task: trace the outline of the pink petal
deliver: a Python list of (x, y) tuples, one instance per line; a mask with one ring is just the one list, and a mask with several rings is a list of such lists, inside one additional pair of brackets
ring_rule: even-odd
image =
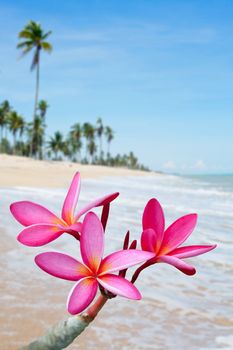
[(159, 247), (158, 237), (156, 233), (153, 229), (147, 229), (143, 231), (141, 237), (141, 246), (144, 251), (148, 251), (157, 253), (159, 249), (160, 245)]
[(81, 216), (86, 213), (90, 210), (96, 207), (100, 206), (104, 205), (103, 206), (111, 202), (116, 198), (118, 197), (119, 193), (120, 192), (115, 192), (115, 193), (108, 195), (107, 195), (96, 200), (90, 203), (80, 210), (78, 212), (76, 216), (76, 220), (78, 220), (80, 217)]
[(149, 260), (155, 256), (155, 254), (153, 253), (143, 251), (134, 249), (129, 249), (127, 250), (121, 250), (113, 253), (104, 258), (102, 262), (99, 270), (99, 274), (104, 274), (108, 273), (122, 270), (131, 266), (133, 266), (143, 262)]
[(43, 270), (49, 274), (56, 277), (67, 280), (77, 281), (91, 274), (90, 270), (81, 263), (75, 259), (65, 254), (54, 252), (47, 252), (39, 254), (35, 257), (35, 261), (38, 266)]
[(81, 254), (84, 262), (92, 271), (97, 272), (103, 255), (104, 245), (104, 233), (102, 225), (96, 214), (90, 211), (85, 217), (82, 226), (81, 236), (80, 240), (80, 244)]
[(158, 246), (160, 246), (163, 239), (164, 230), (165, 224), (165, 220), (163, 210), (159, 202), (154, 198), (152, 198), (147, 204), (144, 210), (143, 216), (142, 220), (143, 230), (148, 229), (150, 228), (154, 230), (157, 236), (158, 243)]
[(70, 225), (74, 222), (74, 211), (76, 207), (80, 191), (81, 183), (80, 178), (80, 174), (81, 173), (77, 172), (74, 177), (71, 184), (64, 202), (62, 210), (62, 217), (64, 221)]
[(28, 201), (20, 201), (11, 204), (10, 209), (12, 214), (18, 222), (25, 226), (29, 226), (35, 224), (43, 223), (54, 224), (62, 224), (62, 221), (55, 215), (47, 209), (44, 207), (38, 204)]
[(58, 225), (44, 224), (35, 224), (37, 225), (32, 225), (27, 227), (19, 234), (17, 238), (19, 242), (25, 245), (30, 246), (41, 246), (46, 244), (54, 240), (60, 236), (61, 234), (65, 232), (65, 229)]
[(114, 294), (122, 296), (130, 299), (139, 300), (141, 299), (141, 295), (137, 288), (130, 282), (124, 278), (120, 276), (118, 276), (111, 274), (107, 274), (100, 277), (100, 275), (97, 280), (101, 285), (103, 287), (107, 290)]
[(177, 248), (169, 253), (169, 256), (174, 256), (178, 258), (187, 258), (197, 256), (205, 253), (210, 251), (214, 249), (218, 245), (194, 245), (192, 246), (188, 246)]
[(193, 231), (196, 225), (197, 219), (197, 214), (190, 214), (182, 217), (177, 220), (172, 224), (168, 227), (164, 234), (164, 238), (162, 244), (161, 251), (158, 253), (162, 255), (169, 253), (183, 243), (190, 235)]
[(70, 230), (75, 232), (79, 232), (80, 234), (82, 227), (82, 223), (78, 222), (78, 223), (73, 224), (68, 227), (68, 231)]
[(69, 294), (67, 302), (67, 308), (69, 313), (73, 315), (77, 314), (81, 312), (86, 309), (96, 296), (98, 285), (96, 279), (92, 278), (84, 278), (76, 283)]
[(167, 263), (171, 265), (172, 265), (182, 272), (187, 275), (194, 275), (196, 272), (195, 268), (192, 266), (186, 263), (178, 258), (174, 256), (171, 256), (165, 255), (163, 256), (162, 256), (156, 261), (161, 262)]

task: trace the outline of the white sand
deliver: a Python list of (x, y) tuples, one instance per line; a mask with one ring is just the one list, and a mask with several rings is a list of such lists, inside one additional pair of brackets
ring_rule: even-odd
[(70, 181), (75, 172), (80, 171), (83, 178), (97, 178), (107, 176), (147, 176), (152, 173), (135, 170), (131, 170), (122, 168), (116, 168), (104, 166), (90, 165), (85, 165), (63, 161), (43, 161), (31, 159), (25, 157), (13, 156), (2, 154), (0, 154), (0, 187), (13, 186), (49, 187), (65, 187)]

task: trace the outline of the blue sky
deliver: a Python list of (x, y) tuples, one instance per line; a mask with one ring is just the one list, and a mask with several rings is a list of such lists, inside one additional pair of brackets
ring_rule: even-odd
[(98, 0), (40, 1), (9, 1), (1, 0), (0, 5), (0, 31), (1, 35), (0, 56), (0, 100), (9, 99), (14, 108), (29, 120), (32, 115), (35, 84), (35, 74), (29, 71), (31, 55), (19, 60), (20, 53), (16, 50), (17, 33), (31, 19), (40, 22), (45, 30), (52, 29), (51, 41), (54, 48), (52, 55), (42, 54), (40, 98), (46, 99), (50, 105), (47, 117), (48, 135), (60, 128), (65, 134), (73, 123), (89, 121), (94, 123), (99, 116), (115, 130), (115, 138), (112, 144), (112, 153), (134, 151), (142, 163), (159, 170), (186, 173), (226, 173), (233, 172), (233, 29), (233, 2), (222, 0), (191, 1), (127, 0)]

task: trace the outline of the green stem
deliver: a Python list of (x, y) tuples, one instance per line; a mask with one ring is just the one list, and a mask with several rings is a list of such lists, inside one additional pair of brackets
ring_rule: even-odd
[(22, 347), (21, 350), (60, 350), (65, 348), (73, 342), (85, 329), (95, 318), (104, 305), (108, 299), (101, 294), (96, 301), (86, 312), (81, 314), (77, 316), (70, 317), (66, 320), (60, 322), (56, 325), (49, 329), (47, 333), (43, 336), (39, 338), (35, 341), (26, 346)]

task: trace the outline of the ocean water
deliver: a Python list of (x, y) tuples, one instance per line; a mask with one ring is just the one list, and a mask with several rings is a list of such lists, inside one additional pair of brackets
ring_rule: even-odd
[[(83, 180), (79, 206), (99, 196), (115, 191), (120, 191), (120, 197), (113, 203), (107, 228), (105, 254), (121, 247), (125, 233), (129, 228), (132, 239), (139, 239), (141, 232), (141, 219), (144, 207), (150, 198), (155, 197), (160, 201), (164, 208), (167, 226), (180, 216), (195, 212), (199, 217), (197, 227), (186, 244), (218, 244), (217, 248), (209, 253), (187, 260), (197, 268), (197, 275), (188, 277), (169, 265), (157, 264), (144, 271), (140, 276), (136, 284), (144, 297), (140, 302), (130, 301), (120, 297), (109, 301), (97, 320), (80, 339), (80, 343), (72, 345), (69, 349), (98, 349), (127, 350), (132, 348), (136, 350), (146, 349), (167, 350), (183, 349), (198, 350), (233, 349), (233, 176), (206, 176), (184, 177), (168, 175), (152, 175), (148, 177), (104, 178), (96, 180)], [(79, 257), (77, 241), (65, 234), (58, 240), (45, 247), (37, 248), (28, 248), (16, 243), (15, 237), (21, 228), (9, 214), (9, 202), (27, 199), (42, 204), (59, 215), (66, 189), (40, 189), (16, 187), (0, 189), (1, 209), (1, 219), (0, 226), (5, 230), (2, 242), (3, 249), (0, 260), (0, 272), (5, 278), (2, 288), (3, 300), (0, 314), (8, 313), (8, 319), (14, 313), (20, 321), (26, 311), (35, 315), (44, 328), (47, 329), (46, 319), (48, 314), (56, 320), (56, 315), (64, 314), (67, 294), (73, 283), (52, 278), (41, 271), (33, 264), (33, 257), (39, 252), (54, 249)], [(11, 340), (18, 337), (17, 329), (2, 325), (3, 332), (11, 334)], [(5, 306), (6, 302), (10, 307), (10, 312)], [(33, 332), (27, 324), (28, 332)]]

